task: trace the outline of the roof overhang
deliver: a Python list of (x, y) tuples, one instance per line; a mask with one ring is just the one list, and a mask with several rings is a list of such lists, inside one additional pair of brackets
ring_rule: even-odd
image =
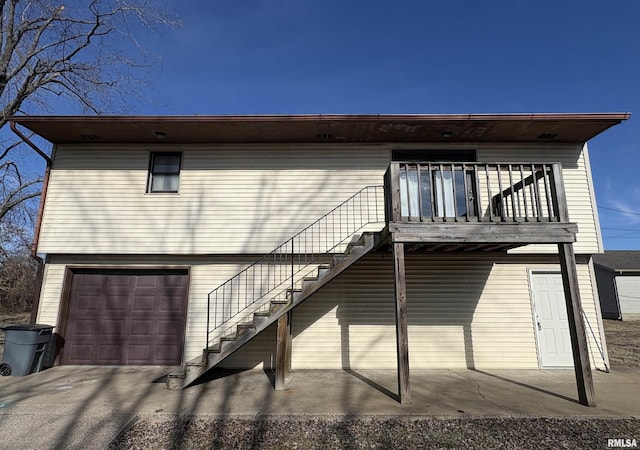
[(243, 115), (187, 116), (14, 116), (9, 119), (55, 144), (104, 143), (163, 143), (176, 144), (235, 143), (313, 143), (324, 142), (347, 143), (420, 142), (534, 142), (583, 143), (631, 116), (627, 113), (547, 114), (532, 113), (528, 114), (410, 115)]

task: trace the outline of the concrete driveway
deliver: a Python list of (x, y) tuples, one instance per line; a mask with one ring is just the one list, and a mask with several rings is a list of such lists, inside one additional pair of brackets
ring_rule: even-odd
[(135, 416), (206, 415), (254, 416), (259, 415), (397, 415), (455, 417), (463, 416), (484, 417), (540, 416), (547, 417), (586, 416), (640, 416), (640, 399), (637, 392), (640, 381), (640, 371), (594, 373), (597, 407), (588, 408), (578, 404), (573, 370), (447, 370), (411, 371), (412, 404), (402, 406), (396, 400), (396, 375), (394, 371), (371, 370), (353, 371), (295, 371), (285, 391), (274, 391), (268, 374), (260, 370), (214, 375), (206, 382), (182, 391), (167, 391), (163, 378), (169, 369), (142, 367), (80, 367), (64, 366), (23, 377), (0, 377), (0, 448), (104, 448)]

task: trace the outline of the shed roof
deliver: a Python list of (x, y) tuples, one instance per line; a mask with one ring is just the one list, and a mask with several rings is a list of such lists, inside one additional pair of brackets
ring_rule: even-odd
[(610, 250), (605, 252), (602, 254), (597, 254), (593, 255), (593, 259), (594, 263), (612, 270), (640, 270), (640, 250)]
[(55, 144), (86, 143), (299, 143), (324, 142), (346, 143), (407, 142), (538, 142), (583, 143), (631, 116), (627, 113), (551, 114), (528, 113), (522, 114), (411, 115), (252, 115), (172, 116), (13, 116), (9, 120), (25, 127)]

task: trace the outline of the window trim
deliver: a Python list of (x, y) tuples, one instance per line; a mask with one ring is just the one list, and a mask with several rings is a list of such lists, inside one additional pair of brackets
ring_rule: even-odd
[(417, 149), (392, 149), (391, 161), (396, 162), (421, 163), (450, 163), (455, 162), (459, 163), (464, 162), (477, 162), (477, 153), (476, 149), (439, 149), (419, 148)]
[[(441, 219), (467, 217), (477, 217), (476, 205), (471, 200), (477, 196), (474, 173), (458, 170), (451, 171), (451, 164), (463, 164), (467, 162), (477, 162), (477, 149), (440, 149), (418, 148), (416, 149), (392, 149), (391, 160), (397, 163), (417, 166), (421, 164), (436, 166), (435, 170), (430, 172), (428, 187), (433, 190), (427, 199), (430, 203), (430, 214), (423, 214), (424, 204), (420, 205), (416, 208), (419, 212), (419, 216), (405, 215), (404, 211), (411, 215), (414, 208), (407, 203), (405, 209), (402, 197), (403, 192), (402, 185), (402, 174), (400, 179), (401, 187), (401, 208), (403, 217), (429, 217)], [(438, 179), (438, 173), (441, 178), (446, 172), (452, 173), (451, 187), (446, 186), (442, 178)], [(462, 187), (467, 189), (462, 199), (456, 198)], [(409, 189), (410, 182), (407, 174), (404, 182)], [(464, 210), (460, 212), (460, 200), (464, 200)], [(463, 174), (460, 183), (458, 174)], [(421, 185), (416, 181), (416, 188)], [(436, 168), (440, 165), (441, 171)], [(421, 178), (421, 173), (416, 175)]]
[[(180, 175), (182, 168), (183, 151), (151, 151), (149, 159), (148, 174), (146, 193), (151, 194), (175, 194), (179, 193), (180, 179)], [(158, 190), (152, 188), (154, 175), (175, 175), (178, 179), (178, 188), (175, 190)], [(155, 158), (157, 155), (170, 156), (178, 156), (178, 164), (177, 171), (154, 171)]]

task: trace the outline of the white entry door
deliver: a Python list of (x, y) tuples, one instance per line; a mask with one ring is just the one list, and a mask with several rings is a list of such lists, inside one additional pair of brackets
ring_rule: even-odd
[(537, 331), (538, 346), (542, 367), (573, 367), (572, 351), (562, 279), (561, 275), (556, 273), (532, 273), (532, 280), (535, 323)]

